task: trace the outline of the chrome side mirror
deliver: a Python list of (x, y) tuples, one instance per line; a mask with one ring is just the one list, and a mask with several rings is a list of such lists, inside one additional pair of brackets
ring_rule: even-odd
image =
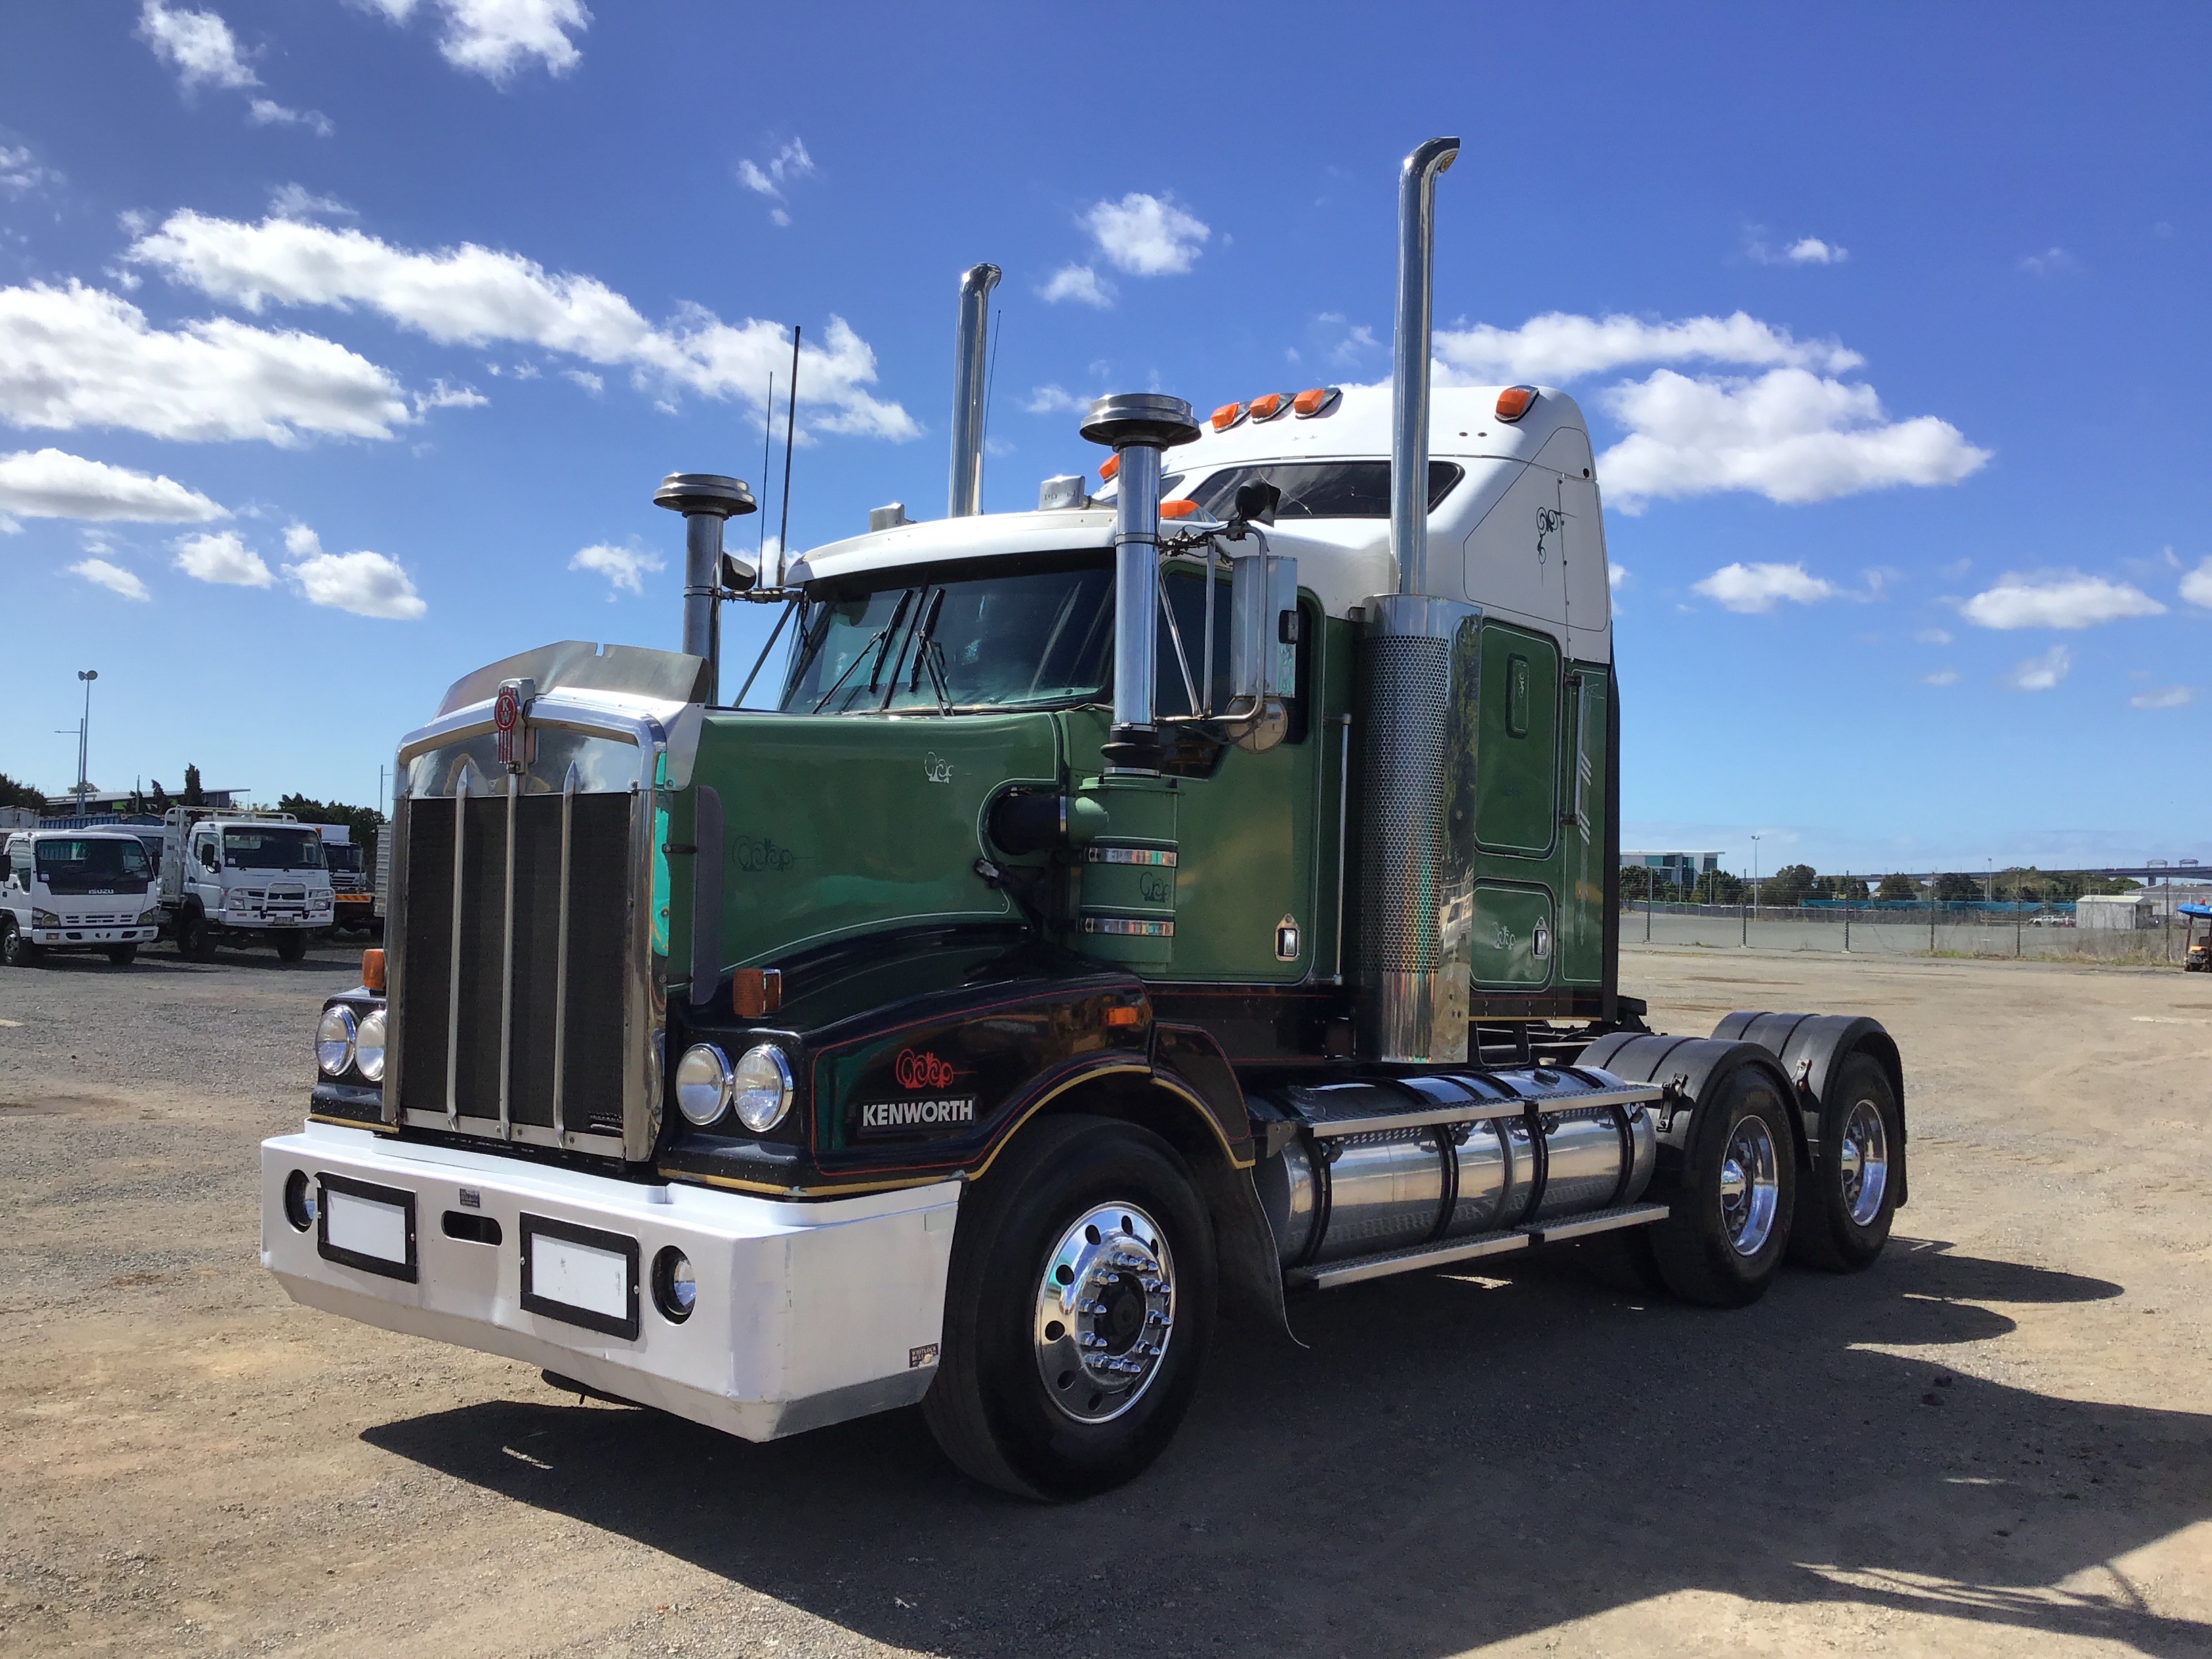
[(1295, 693), (1299, 621), (1296, 559), (1257, 552), (1231, 556), (1230, 701), (1225, 723), (1246, 727), (1235, 738), (1240, 746), (1258, 753), (1281, 743), (1289, 728), (1288, 701)]

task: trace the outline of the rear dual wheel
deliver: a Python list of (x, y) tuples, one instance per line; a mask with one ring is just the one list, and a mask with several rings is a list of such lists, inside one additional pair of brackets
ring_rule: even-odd
[(1898, 1196), (1898, 1166), (1902, 1151), (1901, 1114), (1888, 1075), (1877, 1060), (1863, 1053), (1851, 1055), (1840, 1069), (1820, 1122), (1820, 1153), (1800, 1200), (1790, 1245), (1790, 1258), (1802, 1265), (1834, 1272), (1859, 1271), (1872, 1264), (1888, 1241)]
[(1074, 1115), (1042, 1120), (1014, 1141), (963, 1204), (952, 1251), (939, 1370), (924, 1403), (924, 1415), (945, 1455), (970, 1477), (1017, 1495), (1055, 1501), (1085, 1498), (1133, 1479), (1163, 1451), (1187, 1411), (1210, 1345), (1218, 1280), (1212, 1229), (1185, 1165), (1170, 1146), (1148, 1132), (1113, 1120)]

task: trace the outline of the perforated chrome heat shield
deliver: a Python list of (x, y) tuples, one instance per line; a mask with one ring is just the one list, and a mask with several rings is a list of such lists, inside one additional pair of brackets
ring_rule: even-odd
[(1419, 596), (1391, 595), (1366, 601), (1362, 726), (1365, 732), (1358, 971), (1362, 989), (1360, 1055), (1389, 1062), (1459, 1062), (1468, 1054), (1469, 948), (1474, 848), (1472, 819), (1480, 612), (1474, 606)]

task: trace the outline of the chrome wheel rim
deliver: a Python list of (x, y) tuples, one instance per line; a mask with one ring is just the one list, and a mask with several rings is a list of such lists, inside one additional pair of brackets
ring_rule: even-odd
[(1772, 1134), (1761, 1117), (1747, 1115), (1732, 1130), (1721, 1168), (1720, 1200), (1723, 1225), (1735, 1250), (1741, 1256), (1756, 1256), (1771, 1235), (1779, 1193), (1777, 1152)]
[(1079, 1423), (1108, 1422), (1133, 1407), (1158, 1375), (1174, 1329), (1175, 1290), (1173, 1260), (1163, 1231), (1145, 1210), (1131, 1203), (1108, 1203), (1091, 1208), (1070, 1224), (1044, 1260), (1038, 1282), (1033, 1325), (1033, 1343), (1039, 1375), (1058, 1411)]
[(1843, 1129), (1838, 1157), (1841, 1190), (1846, 1209), (1855, 1225), (1868, 1227), (1880, 1213), (1886, 1190), (1887, 1162), (1886, 1130), (1880, 1110), (1872, 1100), (1862, 1100), (1853, 1103)]

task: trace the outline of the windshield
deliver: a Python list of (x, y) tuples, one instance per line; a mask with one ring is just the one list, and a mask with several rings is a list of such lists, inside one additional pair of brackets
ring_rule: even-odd
[(258, 827), (226, 828), (222, 833), (224, 862), (230, 867), (243, 869), (292, 870), (324, 867), (320, 836), (309, 829)]
[[(1230, 468), (1212, 474), (1188, 494), (1210, 515), (1224, 520), (1234, 513), (1237, 489), (1248, 482), (1262, 481), (1274, 484), (1282, 493), (1276, 512), (1277, 521), (1313, 519), (1389, 519), (1390, 512), (1390, 463), (1382, 460), (1265, 464)], [(1433, 512), (1464, 474), (1460, 465), (1431, 460), (1429, 471), (1429, 509)]]
[(152, 873), (143, 846), (135, 839), (41, 839), (33, 845), (37, 875), (55, 893), (84, 894), (106, 891), (143, 892)]
[(362, 869), (362, 848), (352, 844), (337, 843), (325, 843), (324, 849), (325, 862), (331, 869), (356, 872)]
[(878, 571), (844, 582), (826, 582), (812, 596), (805, 632), (782, 706), (786, 711), (836, 713), (884, 708), (988, 708), (1068, 702), (1096, 696), (1107, 681), (1112, 629), (1111, 571), (1097, 555), (1081, 555), (1082, 565), (977, 574), (975, 567), (941, 567), (917, 583), (915, 572)]

